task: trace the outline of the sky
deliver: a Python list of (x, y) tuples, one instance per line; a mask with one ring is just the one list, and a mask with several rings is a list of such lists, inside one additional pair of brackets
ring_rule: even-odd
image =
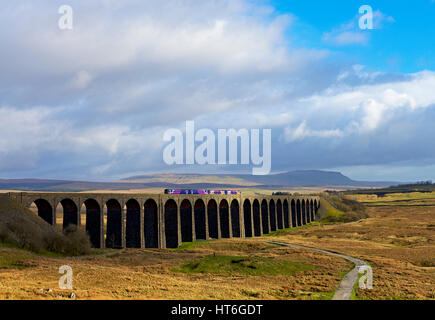
[[(159, 172), (220, 173), (250, 173), (250, 167), (239, 165), (168, 166), (161, 157), (167, 143), (163, 139), (166, 129), (184, 129), (186, 121), (194, 120), (196, 128), (223, 129), (272, 129), (272, 172), (314, 169), (339, 171), (357, 180), (412, 181), (435, 179), (435, 58), (435, 0), (397, 1), (380, 0), (367, 2), (351, 0), (322, 1), (234, 0), (152, 0), (38, 1), (22, 0), (0, 3), (0, 178), (44, 178), (106, 181), (134, 175)], [(67, 4), (73, 9), (73, 27), (70, 31), (59, 28), (59, 6)], [(361, 30), (359, 8), (369, 4), (373, 10), (373, 29)]]

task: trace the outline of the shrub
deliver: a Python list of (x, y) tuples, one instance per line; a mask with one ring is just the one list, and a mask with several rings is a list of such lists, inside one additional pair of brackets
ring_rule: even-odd
[(357, 201), (347, 198), (343, 195), (338, 193), (329, 193), (322, 196), (332, 207), (340, 212), (340, 214), (328, 215), (324, 216), (324, 220), (330, 222), (349, 222), (358, 221), (369, 217), (366, 211), (366, 207), (362, 204)]
[(65, 255), (75, 256), (89, 253), (91, 249), (91, 245), (86, 233), (74, 226), (66, 229), (64, 233), (60, 232), (54, 227), (44, 221), (22, 205), (9, 199), (4, 197), (0, 197), (0, 242), (11, 244), (20, 248), (32, 251), (37, 253), (50, 252)]
[(76, 256), (81, 255), (87, 254), (91, 251), (91, 247), (90, 242), (86, 233), (80, 229), (72, 225), (65, 229), (63, 235), (53, 233), (48, 235), (44, 238), (46, 247), (48, 251), (64, 255)]
[(69, 254), (74, 255), (80, 255), (89, 254), (91, 250), (91, 246), (89, 238), (86, 232), (80, 229), (73, 225), (70, 225), (64, 232), (65, 236), (69, 241)]

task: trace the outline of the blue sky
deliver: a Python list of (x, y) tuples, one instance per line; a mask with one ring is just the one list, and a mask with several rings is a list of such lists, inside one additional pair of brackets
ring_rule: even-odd
[(338, 46), (330, 45), (322, 40), (322, 36), (326, 30), (331, 30), (355, 18), (361, 5), (370, 5), (374, 11), (379, 11), (392, 20), (382, 23), (382, 27), (372, 30), (363, 32), (371, 39), (367, 44), (341, 47), (338, 51), (351, 55), (358, 63), (366, 65), (375, 70), (387, 72), (415, 72), (425, 69), (434, 69), (435, 65), (434, 53), (435, 41), (432, 36), (435, 29), (435, 1), (429, 0), (419, 0), (411, 2), (404, 0), (393, 1), (383, 0), (364, 2), (356, 0), (342, 1), (337, 0), (325, 1), (309, 0), (305, 1), (271, 1), (270, 4), (274, 6), (278, 13), (290, 13), (296, 16), (296, 30), (302, 35), (295, 38), (296, 43), (306, 46), (325, 48), (336, 51)]
[[(355, 179), (407, 181), (435, 179), (435, 149), (433, 145), (435, 113), (435, 0), (402, 1), (350, 1), (183, 0), (69, 1), (74, 13), (74, 30), (60, 30), (58, 8), (65, 2), (43, 0), (35, 4), (29, 0), (4, 2), (0, 6), (0, 134), (0, 178), (40, 178), (110, 180), (137, 174), (156, 172), (251, 172), (244, 166), (179, 166), (169, 167), (162, 161), (163, 133), (170, 128), (183, 128), (187, 120), (194, 120), (198, 128), (222, 129), (237, 128), (272, 128), (272, 170), (276, 172), (305, 169), (339, 170)], [(374, 12), (374, 30), (360, 30), (358, 26), (360, 5), (370, 5)]]

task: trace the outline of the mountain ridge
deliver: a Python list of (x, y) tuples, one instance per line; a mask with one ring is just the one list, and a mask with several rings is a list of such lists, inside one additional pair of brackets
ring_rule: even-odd
[(46, 191), (71, 192), (80, 191), (103, 190), (122, 190), (156, 188), (193, 188), (197, 189), (218, 188), (257, 188), (270, 189), (302, 187), (340, 187), (344, 188), (371, 187), (385, 187), (399, 184), (398, 182), (368, 181), (359, 181), (353, 180), (339, 172), (333, 171), (311, 170), (299, 170), (263, 176), (254, 176), (246, 174), (186, 174), (168, 173), (141, 175), (129, 177), (117, 181), (109, 182), (75, 181), (67, 180), (41, 179), (0, 179), (0, 190)]
[(359, 181), (353, 180), (337, 171), (307, 170), (297, 170), (288, 172), (273, 174), (265, 176), (255, 176), (247, 174), (175, 174), (154, 174), (133, 176), (118, 181), (121, 182), (138, 182), (143, 183), (158, 182), (164, 180), (174, 182), (184, 179), (188, 184), (197, 181), (213, 183), (209, 180), (218, 178), (223, 179), (231, 179), (251, 186), (268, 185), (287, 187), (312, 187), (335, 186), (372, 186), (377, 187), (390, 186), (399, 182), (383, 181)]

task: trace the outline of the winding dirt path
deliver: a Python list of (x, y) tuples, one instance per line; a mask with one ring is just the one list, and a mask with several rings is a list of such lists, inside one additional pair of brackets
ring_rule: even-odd
[(334, 252), (317, 248), (287, 243), (283, 242), (271, 241), (264, 241), (273, 244), (290, 247), (301, 248), (320, 252), (340, 257), (354, 263), (355, 267), (343, 278), (339, 286), (332, 299), (333, 300), (350, 300), (353, 290), (354, 285), (358, 281), (359, 273), (359, 268), (364, 266), (368, 266), (364, 261), (353, 257), (348, 256), (344, 254)]

